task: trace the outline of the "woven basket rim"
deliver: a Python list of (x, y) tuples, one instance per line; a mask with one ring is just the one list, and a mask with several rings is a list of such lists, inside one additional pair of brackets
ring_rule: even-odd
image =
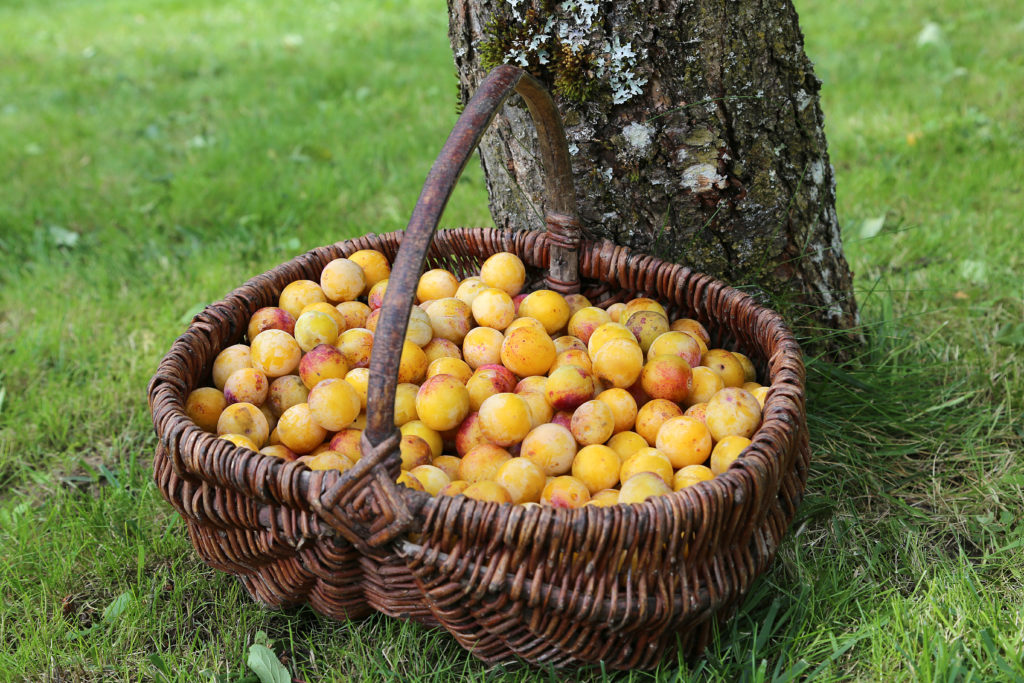
[[(211, 309), (236, 306), (240, 303), (253, 303), (240, 294), (244, 288), (261, 283), (278, 268), (294, 265), (298, 266), (324, 248), (342, 247), (357, 238), (350, 238), (312, 249), (247, 280), (196, 315), (182, 334), (178, 336), (162, 359), (147, 391), (151, 410), (159, 403), (166, 403), (166, 417), (183, 419), (187, 424), (179, 437), (193, 449), (226, 448), (232, 464), (257, 463), (255, 471), (266, 472), (268, 478), (280, 479), (284, 468), (302, 466), (231, 444), (200, 428), (191, 421), (184, 409), (188, 391), (183, 381), (171, 388), (159, 377), (160, 371), (177, 348), (189, 348), (186, 339), (189, 334), (205, 335), (210, 326), (218, 324), (210, 313)], [(716, 499), (738, 501), (750, 494), (751, 483), (742, 473), (752, 468), (750, 458), (740, 458), (735, 461), (724, 474), (697, 485), (648, 499), (643, 502), (616, 505), (635, 509), (640, 514), (654, 509), (659, 499), (673, 497), (687, 507), (698, 506), (696, 487), (709, 486)], [(784, 385), (776, 385), (776, 378), (771, 378), (770, 390), (763, 409), (764, 419), (748, 446), (770, 446), (765, 451), (778, 458), (766, 435), (766, 427), (778, 427), (790, 438), (796, 438), (798, 425), (782, 417), (787, 414), (785, 406), (800, 409), (788, 392), (771, 391)], [(757, 303), (750, 295), (709, 276), (689, 271), (692, 278), (702, 278), (711, 283), (721, 283), (726, 294), (747, 299), (762, 316), (766, 314), (782, 327), (783, 333), (777, 336), (777, 346), (791, 346), (796, 351), (791, 355), (800, 361), (799, 345), (779, 312)], [(614, 249), (613, 272), (627, 259), (639, 258), (647, 261), (647, 265), (668, 264), (663, 259), (603, 240), (580, 240), (580, 251)], [(298, 491), (292, 491), (290, 498), (295, 502), (306, 501), (309, 487), (318, 481), (321, 494), (346, 475), (331, 471), (316, 473), (307, 469), (298, 476), (301, 483)], [(243, 495), (267, 498), (266, 492), (238, 486), (234, 481), (219, 479), (204, 471), (195, 471), (186, 459), (185, 468), (189, 474), (207, 483), (226, 486)], [(555, 514), (564, 523), (571, 523), (580, 516), (595, 513), (591, 506), (578, 509), (532, 507), (522, 509), (526, 515)], [(423, 518), (438, 499), (428, 493), (401, 487), (404, 498), (420, 503), (417, 517)], [(462, 229), (496, 232), (510, 239), (517, 231), (487, 227)], [(395, 230), (384, 233), (368, 233), (363, 237), (401, 235), (405, 230)], [(473, 500), (467, 503), (474, 506), (495, 506), (500, 504)], [(797, 378), (796, 390), (803, 395), (803, 376)], [(154, 427), (161, 438), (168, 438), (158, 422)], [(439, 230), (434, 242), (443, 241), (446, 230)], [(776, 479), (781, 479), (781, 468), (775, 468)], [(749, 476), (768, 476), (763, 471)], [(275, 504), (286, 504), (278, 501), (263, 501)], [(606, 508), (597, 508), (599, 515)]]

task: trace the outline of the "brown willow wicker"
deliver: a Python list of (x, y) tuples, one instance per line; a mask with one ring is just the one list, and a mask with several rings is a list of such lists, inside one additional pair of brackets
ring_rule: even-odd
[[(406, 231), (366, 236), (315, 249), (247, 282), (199, 314), (162, 361), (149, 387), (149, 401), (159, 439), (153, 473), (162, 493), (186, 520), (193, 545), (209, 565), (238, 576), (255, 599), (272, 606), (308, 602), (318, 611), (336, 619), (357, 618), (374, 611), (447, 628), (463, 646), (487, 663), (512, 657), (561, 666), (600, 662), (611, 668), (650, 668), (677, 646), (692, 655), (705, 647), (714, 618), (724, 620), (770, 561), (801, 497), (809, 460), (800, 349), (779, 315), (717, 280), (610, 243), (579, 240), (564, 132), (549, 95), (515, 67), (499, 67), (481, 84), (434, 165)], [(417, 279), (423, 267), (446, 267), (462, 277), (475, 272), (486, 257), (501, 250), (515, 253), (528, 265), (534, 283), (551, 266), (545, 285), (567, 291), (577, 288), (602, 306), (643, 294), (659, 299), (672, 314), (697, 318), (710, 330), (715, 344), (743, 350), (771, 381), (762, 424), (749, 448), (722, 477), (638, 504), (572, 510), (492, 504), (459, 497), (434, 497), (394, 484), (400, 467), (393, 413), (398, 357)], [(311, 471), (303, 465), (253, 453), (198, 429), (182, 409), (189, 392), (207, 382), (218, 350), (242, 340), (250, 315), (261, 307), (275, 305), (285, 284), (297, 279), (317, 279), (327, 262), (366, 248), (381, 250), (394, 263), (372, 355), (368, 424), (363, 436), (363, 458), (347, 473)], [(434, 230), (454, 183), (495, 112), (514, 90), (524, 97), (538, 126), (549, 194), (548, 232), (510, 232), (488, 229)]]

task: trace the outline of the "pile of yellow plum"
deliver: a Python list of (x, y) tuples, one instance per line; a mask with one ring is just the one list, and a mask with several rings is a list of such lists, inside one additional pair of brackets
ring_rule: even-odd
[[(579, 294), (565, 296), (545, 289), (522, 294), (527, 272), (518, 256), (499, 252), (486, 260), (478, 276), (461, 280), (444, 269), (429, 270), (420, 277), (399, 364), (394, 419), (402, 434), (400, 484), (435, 495), (462, 495), (485, 501), (570, 508), (631, 503), (694, 485), (723, 473), (749, 443), (760, 424), (767, 387), (757, 385), (753, 363), (739, 352), (708, 348), (709, 334), (693, 319), (670, 320), (658, 301), (642, 297), (601, 309)], [(212, 367), (212, 386), (190, 393), (185, 410), (198, 426), (242, 447), (287, 460), (300, 460), (311, 469), (348, 470), (361, 457), (360, 438), (366, 422), (369, 361), (391, 265), (378, 251), (364, 250), (328, 263), (318, 282), (299, 279), (282, 290), (277, 307), (260, 308), (250, 319), (246, 343), (221, 350)]]

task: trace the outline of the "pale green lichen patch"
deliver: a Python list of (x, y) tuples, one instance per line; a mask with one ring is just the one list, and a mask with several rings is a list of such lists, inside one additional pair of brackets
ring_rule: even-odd
[(499, 4), (492, 17), (485, 25), (485, 38), (479, 43), (482, 64), (487, 70), (504, 63), (517, 64), (550, 84), (556, 95), (573, 102), (580, 103), (602, 96), (610, 99), (613, 104), (621, 104), (642, 93), (647, 78), (637, 73), (646, 57), (646, 48), (634, 48), (632, 43), (615, 34), (609, 38), (603, 34), (604, 11), (600, 3), (589, 0), (567, 0), (559, 3), (548, 0), (508, 0)]

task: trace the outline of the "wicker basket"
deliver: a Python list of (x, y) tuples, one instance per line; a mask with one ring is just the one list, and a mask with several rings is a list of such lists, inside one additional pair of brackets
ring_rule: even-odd
[[(319, 612), (340, 620), (378, 612), (447, 628), (462, 646), (487, 663), (516, 656), (558, 666), (602, 662), (613, 669), (651, 668), (676, 647), (694, 655), (705, 647), (713, 620), (726, 618), (771, 559), (802, 495), (809, 459), (804, 402), (804, 372), (799, 347), (779, 315), (714, 279), (610, 243), (580, 240), (563, 128), (550, 97), (531, 77), (509, 65), (492, 71), (466, 108), (429, 175), (407, 230), (363, 237), (315, 249), (253, 279), (200, 313), (163, 359), (148, 389), (158, 441), (153, 474), (164, 496), (186, 520), (193, 545), (210, 566), (238, 575), (253, 597), (270, 606), (308, 602)], [(742, 457), (722, 477), (638, 504), (568, 510), (483, 503), (463, 497), (434, 497), (394, 484), (400, 464), (393, 413), (398, 358), (417, 280), (424, 267), (445, 267), (461, 277), (474, 273), (488, 256), (501, 250), (515, 253), (527, 264), (532, 283), (567, 291), (577, 289), (602, 306), (644, 294), (659, 299), (671, 314), (698, 318), (710, 332), (716, 345), (741, 349), (770, 381), (763, 423)], [(214, 357), (223, 348), (242, 340), (250, 315), (263, 306), (275, 306), (283, 286), (296, 279), (317, 279), (327, 262), (366, 248), (381, 250), (394, 264), (370, 363), (369, 412), (361, 460), (347, 473), (309, 471), (304, 465), (255, 454), (198, 429), (183, 412), (188, 393), (207, 382)], [(538, 128), (549, 196), (548, 232), (511, 232), (487, 229), (434, 230), (454, 184), (495, 112), (514, 90), (525, 98)]]

